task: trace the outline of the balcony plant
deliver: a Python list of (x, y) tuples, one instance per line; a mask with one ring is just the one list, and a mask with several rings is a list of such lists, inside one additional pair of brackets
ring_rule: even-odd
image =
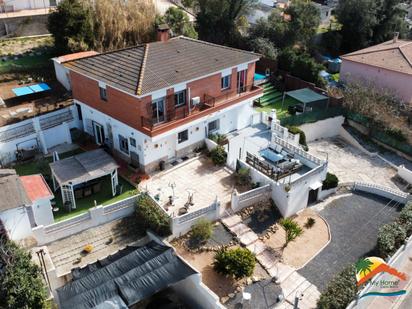
[(210, 150), (210, 155), (212, 160), (215, 165), (223, 165), (226, 163), (227, 155), (223, 147), (219, 145), (211, 151)]

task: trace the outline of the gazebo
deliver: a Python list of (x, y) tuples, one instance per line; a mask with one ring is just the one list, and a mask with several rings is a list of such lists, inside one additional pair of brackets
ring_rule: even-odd
[(285, 97), (288, 96), (302, 103), (303, 103), (304, 107), (303, 111), (307, 110), (306, 109), (306, 105), (308, 104), (320, 102), (327, 102), (329, 98), (326, 96), (318, 93), (308, 88), (304, 88), (296, 90), (285, 92), (283, 96), (282, 103), (282, 107)]
[(118, 184), (118, 177), (117, 168), (119, 167), (115, 160), (102, 149), (95, 150), (83, 153), (64, 159), (56, 161), (50, 164), (53, 181), (54, 190), (57, 190), (60, 186), (63, 204), (64, 205), (70, 202), (70, 207), (74, 209), (76, 208), (75, 194), (75, 188), (102, 177), (109, 175), (111, 176), (112, 194), (114, 197), (116, 194), (116, 188)]

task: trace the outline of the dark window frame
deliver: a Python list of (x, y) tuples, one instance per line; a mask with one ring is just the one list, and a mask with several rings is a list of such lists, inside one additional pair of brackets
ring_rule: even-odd
[[(186, 130), (184, 130), (178, 133), (178, 144), (185, 142), (189, 140), (189, 136), (187, 128)], [(183, 133), (183, 137), (181, 136)]]
[(124, 153), (128, 155), (129, 155), (129, 140), (123, 136), (119, 134), (118, 136), (119, 142), (119, 149)]
[(104, 101), (107, 101), (107, 92), (106, 88), (105, 88), (99, 86), (100, 99)]
[[(226, 75), (221, 78), (221, 88), (222, 92), (223, 90), (227, 90), (231, 88), (231, 75)], [(225, 87), (225, 85), (227, 81), (227, 85)]]
[(186, 89), (179, 91), (174, 94), (174, 97), (175, 107), (180, 107), (186, 105), (186, 98), (187, 94)]

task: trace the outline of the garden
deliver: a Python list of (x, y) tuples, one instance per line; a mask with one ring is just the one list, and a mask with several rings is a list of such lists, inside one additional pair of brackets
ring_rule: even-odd
[[(110, 176), (102, 178), (100, 191), (89, 196), (76, 200), (76, 208), (69, 211), (63, 206), (60, 190), (54, 193), (55, 197), (54, 202), (55, 202), (53, 211), (55, 222), (61, 221), (88, 211), (88, 210), (96, 205), (108, 205), (132, 196), (137, 192), (136, 188), (123, 178), (119, 176), (119, 184), (122, 189), (120, 193), (113, 197), (112, 194), (112, 189)], [(17, 164), (13, 167), (19, 176), (38, 174), (42, 174), (51, 189), (53, 188), (49, 163), (53, 162), (52, 157), (44, 157), (28, 162)], [(83, 150), (79, 148), (58, 155), (62, 159), (67, 158), (83, 152)]]

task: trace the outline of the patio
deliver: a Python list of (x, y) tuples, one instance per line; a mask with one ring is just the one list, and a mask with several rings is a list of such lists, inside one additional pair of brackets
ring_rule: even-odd
[[(192, 212), (212, 205), (216, 200), (220, 202), (223, 211), (231, 200), (231, 194), (235, 184), (235, 179), (230, 170), (224, 167), (215, 166), (208, 158), (202, 157), (197, 157), (192, 159), (188, 160), (172, 169), (158, 173), (148, 180), (141, 182), (138, 188), (142, 191), (148, 191), (166, 210), (172, 217), (178, 216), (180, 209), (185, 207), (189, 199), (189, 195), (192, 195), (192, 205), (189, 206), (188, 212)], [(174, 201), (173, 206), (169, 206), (169, 197), (174, 195)]]

